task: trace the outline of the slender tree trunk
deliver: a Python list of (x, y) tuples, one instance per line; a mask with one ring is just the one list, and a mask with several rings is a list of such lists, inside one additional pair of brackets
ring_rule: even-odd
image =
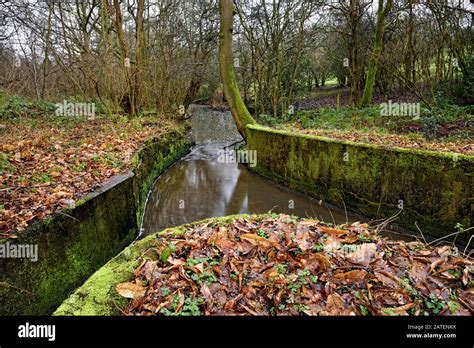
[(136, 53), (135, 57), (136, 62), (134, 88), (135, 95), (137, 108), (141, 107), (140, 106), (140, 102), (141, 76), (141, 72), (143, 52), (144, 26), (143, 24), (144, 18), (143, 19), (144, 14), (145, 0), (138, 0), (137, 12), (136, 19)]
[(123, 103), (126, 112), (132, 115), (136, 114), (135, 102), (134, 83), (130, 67), (125, 66), (125, 60), (126, 58), (130, 59), (128, 46), (125, 38), (125, 34), (122, 26), (123, 24), (122, 14), (119, 0), (114, 0), (113, 2), (115, 13), (115, 17), (114, 22), (118, 37), (121, 55), (121, 64), (124, 68), (126, 78), (128, 93), (126, 97), (129, 100), (125, 100)]
[(219, 52), (220, 73), (223, 84), (224, 95), (229, 105), (230, 109), (238, 130), (244, 139), (247, 139), (246, 128), (247, 125), (256, 123), (250, 114), (240, 94), (235, 75), (233, 56), (232, 50), (233, 22), (234, 11), (232, 0), (219, 0), (220, 16), (220, 29)]
[(364, 59), (362, 54), (359, 53), (363, 51), (363, 40), (360, 31), (360, 23), (362, 16), (362, 5), (361, 0), (350, 0), (349, 3), (348, 24), (350, 33), (348, 53), (349, 63), (349, 73), (348, 80), (350, 83), (351, 93), (354, 104), (358, 104), (360, 100), (360, 96), (362, 87), (363, 63)]
[(409, 12), (407, 33), (408, 45), (408, 51), (406, 55), (406, 60), (405, 75), (407, 80), (414, 84), (416, 83), (416, 77), (415, 64), (416, 60), (415, 55), (414, 32), (414, 17), (413, 8), (414, 4), (411, 2), (409, 2)]
[(50, 4), (48, 4), (48, 16), (47, 29), (45, 41), (45, 46), (44, 50), (45, 56), (43, 64), (43, 77), (41, 93), (41, 99), (45, 99), (47, 97), (46, 94), (46, 87), (49, 68), (49, 55), (50, 51), (51, 39), (52, 21), (51, 23), (52, 15), (52, 9)]
[(184, 98), (183, 104), (185, 110), (188, 110), (189, 106), (192, 104), (196, 97), (202, 84), (202, 72), (198, 71), (192, 78), (187, 89), (186, 94)]
[(384, 0), (378, 0), (377, 18), (375, 32), (375, 40), (374, 47), (371, 58), (369, 63), (363, 95), (360, 104), (362, 106), (368, 106), (372, 101), (373, 92), (375, 83), (375, 80), (383, 47), (383, 36), (385, 24), (385, 19), (391, 9), (393, 5), (393, 0), (387, 0), (386, 6), (384, 8)]

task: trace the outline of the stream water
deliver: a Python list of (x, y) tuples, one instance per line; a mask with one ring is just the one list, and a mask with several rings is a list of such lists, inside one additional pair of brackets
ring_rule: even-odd
[(176, 163), (156, 181), (149, 195), (145, 209), (142, 229), (143, 235), (154, 233), (169, 227), (176, 226), (208, 218), (247, 213), (266, 213), (270, 211), (305, 217), (312, 217), (337, 224), (356, 221), (361, 218), (351, 214), (346, 215), (344, 210), (322, 203), (311, 197), (280, 186), (253, 173), (245, 165), (222, 161), (223, 149), (242, 140), (237, 130), (230, 113), (226, 111), (218, 111), (202, 106), (192, 106), (192, 137), (196, 144), (188, 155)]

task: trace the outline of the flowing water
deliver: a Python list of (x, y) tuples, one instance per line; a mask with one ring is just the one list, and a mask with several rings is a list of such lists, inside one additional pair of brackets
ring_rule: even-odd
[(280, 186), (249, 171), (246, 166), (222, 160), (223, 149), (242, 140), (228, 111), (218, 111), (202, 106), (193, 106), (192, 129), (192, 137), (196, 144), (188, 155), (176, 163), (156, 181), (149, 195), (145, 210), (142, 231), (146, 235), (160, 231), (166, 228), (213, 217), (247, 213), (266, 213), (270, 211), (305, 217), (312, 217), (336, 224), (356, 221), (361, 218), (351, 214), (346, 215), (345, 211), (335, 207), (326, 205), (311, 197)]

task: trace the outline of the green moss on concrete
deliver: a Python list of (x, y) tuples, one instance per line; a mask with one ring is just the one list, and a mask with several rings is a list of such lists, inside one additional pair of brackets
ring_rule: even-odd
[(138, 154), (137, 166), (133, 172), (120, 176), (113, 184), (106, 185), (90, 196), (78, 202), (75, 208), (36, 223), (19, 235), (17, 239), (8, 242), (18, 244), (38, 244), (39, 261), (35, 263), (25, 259), (0, 259), (0, 315), (50, 315), (69, 294), (112, 257), (122, 250), (134, 240), (138, 234), (146, 195), (156, 177), (160, 174), (174, 161), (188, 151), (190, 144), (186, 141), (184, 131), (174, 131), (155, 141), (148, 143)]
[[(138, 173), (135, 182), (134, 192), (136, 193), (136, 198), (139, 203), (136, 215), (138, 224), (141, 225), (146, 198), (156, 178), (160, 175), (172, 164), (179, 158), (183, 157), (189, 150), (190, 145), (185, 138), (186, 134), (182, 131), (179, 133), (173, 134), (165, 144), (161, 142), (155, 142), (145, 148), (137, 154), (137, 163), (139, 163), (138, 168), (142, 169)], [(172, 140), (173, 136), (180, 141)]]
[(408, 153), (433, 156), (436, 157), (440, 157), (449, 160), (454, 161), (454, 158), (468, 160), (474, 163), (474, 157), (462, 154), (455, 154), (447, 152), (432, 151), (424, 149), (406, 148), (396, 146), (388, 148), (376, 144), (357, 142), (332, 138), (328, 137), (296, 132), (285, 130), (281, 130), (259, 125), (248, 125), (247, 128), (256, 131), (279, 135), (284, 135), (289, 137), (302, 139), (315, 140), (343, 145), (347, 145), (360, 148), (370, 148), (378, 150), (382, 149), (386, 151), (395, 152)]
[(147, 238), (129, 247), (128, 247), (118, 256), (114, 258), (98, 271), (82, 286), (71, 295), (64, 304), (59, 307), (54, 315), (114, 315), (119, 314), (119, 309), (125, 305), (126, 299), (120, 297), (116, 292), (113, 285), (131, 280), (133, 276), (133, 271), (138, 265), (137, 259), (140, 255), (144, 242), (151, 247), (157, 238)]
[[(60, 316), (64, 315), (71, 316), (101, 316), (120, 315), (120, 311), (126, 305), (127, 300), (118, 295), (116, 291), (116, 285), (134, 279), (133, 272), (139, 264), (140, 257), (147, 258), (147, 250), (158, 247), (160, 243), (158, 237), (163, 234), (170, 234), (179, 235), (184, 233), (193, 227), (203, 223), (218, 224), (223, 223), (227, 223), (239, 218), (244, 218), (249, 215), (234, 215), (225, 217), (208, 219), (202, 221), (171, 228), (155, 234), (148, 236), (142, 240), (135, 242), (120, 253), (95, 273), (80, 287), (60, 305), (54, 314)], [(263, 215), (259, 215), (254, 218), (263, 218)]]
[[(391, 217), (397, 213), (399, 201), (403, 201), (404, 208), (396, 222), (400, 226), (416, 231), (415, 221), (424, 233), (439, 237), (455, 232), (454, 225), (459, 222), (465, 227), (471, 226), (473, 211), (473, 179), (474, 157), (414, 149), (394, 148), (386, 148), (371, 144), (365, 144), (279, 130), (260, 126), (250, 125), (248, 129), (248, 148), (258, 152), (258, 162), (255, 171), (264, 176), (285, 185), (336, 205), (341, 205), (342, 199), (348, 207), (357, 212), (373, 218), (382, 219)], [(467, 241), (468, 236), (459, 236), (458, 241)]]

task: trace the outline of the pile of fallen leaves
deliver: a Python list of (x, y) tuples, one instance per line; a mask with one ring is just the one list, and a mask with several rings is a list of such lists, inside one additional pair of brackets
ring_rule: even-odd
[(77, 201), (98, 187), (111, 177), (123, 171), (129, 167), (134, 154), (144, 142), (165, 132), (175, 124), (170, 120), (145, 118), (128, 120), (120, 117), (116, 119), (76, 120), (65, 118), (44, 117), (40, 119), (36, 118), (23, 118), (19, 120), (3, 120), (0, 130), (1, 143), (0, 152), (0, 238), (13, 238), (16, 232), (23, 230), (34, 221), (49, 215), (60, 209), (74, 206)]
[(429, 150), (439, 152), (448, 152), (459, 153), (467, 155), (474, 155), (474, 143), (472, 138), (467, 138), (463, 141), (459, 140), (455, 141), (443, 141), (429, 140), (420, 135), (416, 136), (409, 136), (401, 134), (392, 134), (382, 133), (372, 130), (368, 132), (357, 130), (341, 130), (319, 129), (305, 129), (298, 125), (293, 124), (286, 127), (290, 130), (296, 129), (299, 132), (312, 135), (321, 136), (347, 141), (359, 142), (378, 145), (386, 148), (396, 147)]
[(116, 288), (120, 295), (131, 299), (129, 305), (123, 311), (125, 315), (366, 315), (472, 315), (474, 308), (473, 262), (460, 256), (457, 251), (449, 246), (434, 247), (418, 242), (394, 241), (382, 238), (369, 230), (367, 225), (357, 223), (339, 228), (329, 227), (318, 220), (305, 220), (285, 215), (272, 214), (267, 216), (241, 218), (229, 223), (206, 223), (191, 227), (182, 235), (167, 233), (160, 236), (160, 247), (150, 249), (142, 256), (143, 260), (134, 273), (135, 279), (131, 282), (118, 284)]

